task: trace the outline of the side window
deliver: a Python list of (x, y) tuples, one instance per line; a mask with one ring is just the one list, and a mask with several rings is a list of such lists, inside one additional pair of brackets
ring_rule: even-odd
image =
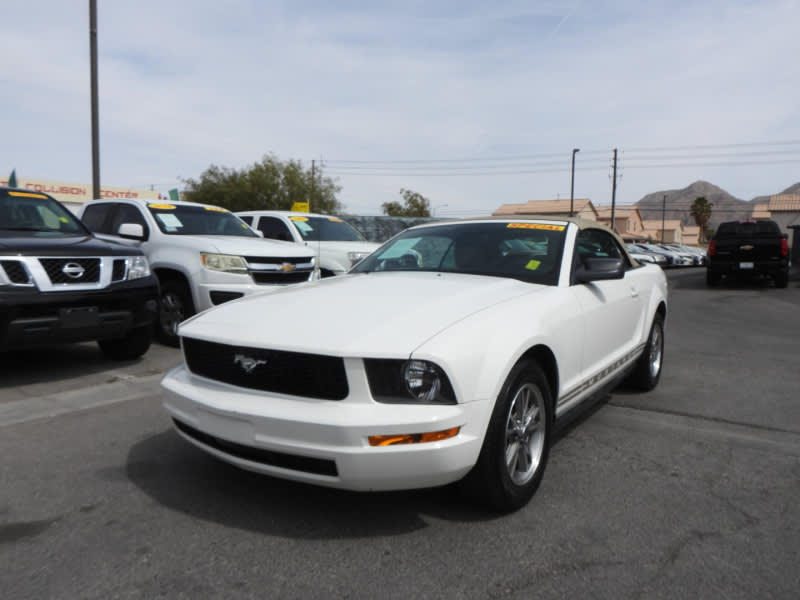
[(237, 215), (239, 218), (250, 226), (252, 226), (253, 221), (253, 217), (249, 216)]
[(128, 223), (140, 224), (143, 228), (145, 233), (145, 239), (149, 238), (149, 230), (146, 222), (138, 207), (129, 204), (121, 203), (117, 205), (117, 209), (112, 217), (109, 229), (112, 234), (117, 235), (121, 224)]
[(258, 230), (262, 232), (265, 238), (287, 241), (295, 241), (288, 228), (281, 219), (274, 217), (263, 216), (259, 218), (258, 226)]
[(81, 220), (88, 229), (95, 233), (111, 233), (110, 229), (107, 227), (109, 215), (114, 206), (114, 204), (104, 203), (92, 205), (85, 207)]
[(625, 262), (626, 268), (632, 267), (626, 255), (615, 238), (607, 232), (599, 229), (585, 229), (580, 231), (576, 240), (576, 255), (578, 260), (581, 261), (587, 258), (622, 258)]

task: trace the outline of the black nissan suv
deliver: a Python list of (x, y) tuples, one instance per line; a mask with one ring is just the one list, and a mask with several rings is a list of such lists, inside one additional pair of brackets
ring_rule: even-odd
[(150, 345), (154, 322), (158, 314), (158, 282), (151, 273), (147, 260), (138, 249), (95, 238), (69, 210), (48, 194), (21, 189), (0, 187), (0, 353), (45, 344), (96, 340), (104, 353), (111, 358), (122, 360), (135, 358), (145, 353)]

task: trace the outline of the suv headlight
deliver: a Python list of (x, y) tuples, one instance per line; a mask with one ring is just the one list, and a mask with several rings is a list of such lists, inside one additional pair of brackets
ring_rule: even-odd
[(143, 256), (126, 257), (127, 269), (127, 280), (132, 280), (149, 276), (151, 272), (147, 258)]
[(364, 359), (365, 368), (372, 396), (377, 402), (388, 403), (451, 404), (456, 404), (455, 394), (447, 376), (440, 367), (429, 361), (415, 360)]
[(354, 265), (370, 254), (370, 252), (364, 251), (351, 251), (347, 253), (348, 260), (349, 260), (352, 267)]
[(201, 261), (204, 267), (211, 270), (240, 274), (248, 274), (247, 266), (244, 260), (241, 256), (207, 253), (201, 253)]

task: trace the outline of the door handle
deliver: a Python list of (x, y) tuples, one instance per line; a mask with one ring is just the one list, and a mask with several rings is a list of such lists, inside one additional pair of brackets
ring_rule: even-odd
[(639, 295), (638, 289), (632, 288), (631, 287), (630, 292), (632, 298), (637, 298)]

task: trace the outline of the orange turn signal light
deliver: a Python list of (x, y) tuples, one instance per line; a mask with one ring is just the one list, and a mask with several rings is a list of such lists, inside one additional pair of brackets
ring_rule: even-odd
[(451, 438), (457, 435), (460, 431), (460, 427), (454, 427), (449, 429), (433, 432), (411, 434), (379, 435), (369, 436), (368, 439), (371, 446), (385, 446), (420, 443), (439, 441)]

